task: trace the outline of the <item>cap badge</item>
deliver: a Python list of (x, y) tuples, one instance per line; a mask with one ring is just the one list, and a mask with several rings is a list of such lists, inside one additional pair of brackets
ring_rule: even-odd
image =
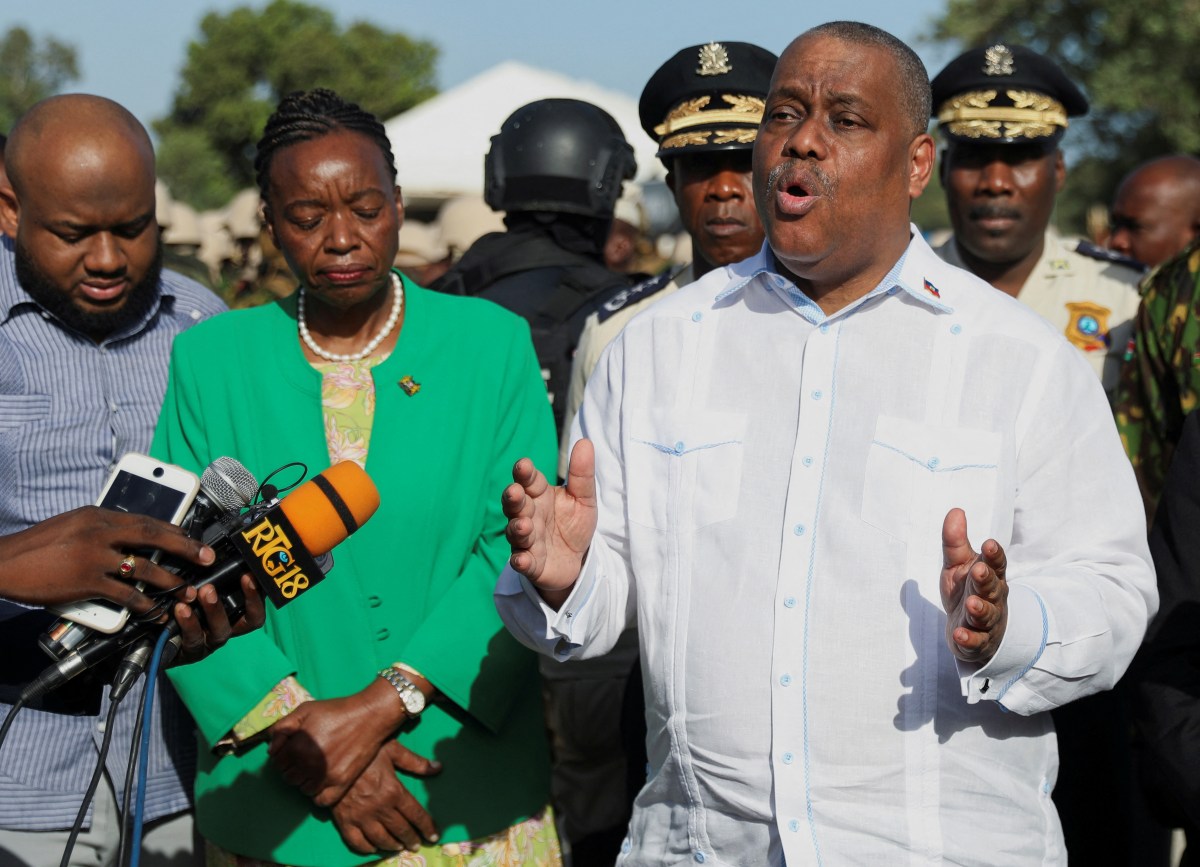
[(984, 55), (985, 63), (981, 71), (990, 76), (1012, 75), (1014, 71), (1014, 58), (1010, 49), (1002, 44), (996, 44), (986, 49)]
[(719, 43), (712, 42), (700, 47), (699, 54), (699, 66), (695, 73), (701, 76), (712, 76), (725, 74), (733, 71), (729, 59), (727, 49)]

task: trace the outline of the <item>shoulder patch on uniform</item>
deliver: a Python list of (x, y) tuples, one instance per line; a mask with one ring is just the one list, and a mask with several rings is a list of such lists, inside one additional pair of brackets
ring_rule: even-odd
[(1093, 259), (1110, 262), (1130, 268), (1140, 273), (1145, 270), (1144, 266), (1138, 261), (1111, 250), (1100, 247), (1088, 241), (1080, 241), (1077, 245), (1075, 251), (1082, 255)]
[(622, 288), (600, 303), (597, 308), (597, 317), (599, 322), (603, 322), (626, 307), (651, 296), (666, 288), (683, 269), (682, 267), (677, 269), (668, 271), (629, 287)]

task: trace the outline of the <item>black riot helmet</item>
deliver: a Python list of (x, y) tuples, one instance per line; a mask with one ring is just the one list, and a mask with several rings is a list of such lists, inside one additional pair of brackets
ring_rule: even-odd
[(516, 110), (504, 123), (499, 134), (491, 138), (491, 147), (485, 162), (485, 201), (493, 210), (510, 212), (537, 211), (568, 213), (603, 219), (611, 218), (623, 181), (630, 179), (637, 168), (633, 152), (616, 121), (605, 111), (589, 103), (573, 99), (557, 98), (535, 101)]

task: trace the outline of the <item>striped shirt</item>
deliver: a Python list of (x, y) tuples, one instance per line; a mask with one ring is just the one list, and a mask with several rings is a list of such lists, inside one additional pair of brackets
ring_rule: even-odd
[[(111, 470), (126, 451), (147, 452), (163, 399), (171, 344), (176, 334), (226, 308), (217, 297), (194, 281), (164, 270), (158, 303), (141, 320), (96, 343), (70, 329), (30, 298), (17, 281), (11, 239), (0, 239), (0, 534), (12, 533), (60, 513), (94, 502)], [(99, 717), (21, 710), (0, 752), (0, 827), (18, 830), (49, 830), (70, 828), (97, 758), (107, 706), (105, 695)], [(174, 814), (188, 807), (196, 754), (191, 720), (163, 676), (153, 718), (145, 819)], [(15, 681), (14, 671), (42, 668), (49, 660), (26, 634), (18, 641), (5, 621), (28, 612), (25, 608), (0, 599), (0, 673), (5, 684)], [(120, 793), (141, 689), (135, 689), (120, 709), (105, 770)], [(8, 712), (8, 705), (0, 703), (0, 717)]]

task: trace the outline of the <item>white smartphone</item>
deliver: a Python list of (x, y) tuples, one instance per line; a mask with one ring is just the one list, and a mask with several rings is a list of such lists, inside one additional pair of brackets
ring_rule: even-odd
[[(121, 458), (105, 485), (96, 504), (101, 508), (146, 515), (177, 525), (181, 523), (200, 489), (199, 477), (183, 468), (155, 460), (143, 454), (129, 452)], [(66, 604), (52, 609), (65, 618), (100, 632), (113, 633), (124, 627), (130, 612), (106, 600), (97, 600)], [(138, 555), (149, 556), (157, 562), (157, 552), (139, 551)]]

